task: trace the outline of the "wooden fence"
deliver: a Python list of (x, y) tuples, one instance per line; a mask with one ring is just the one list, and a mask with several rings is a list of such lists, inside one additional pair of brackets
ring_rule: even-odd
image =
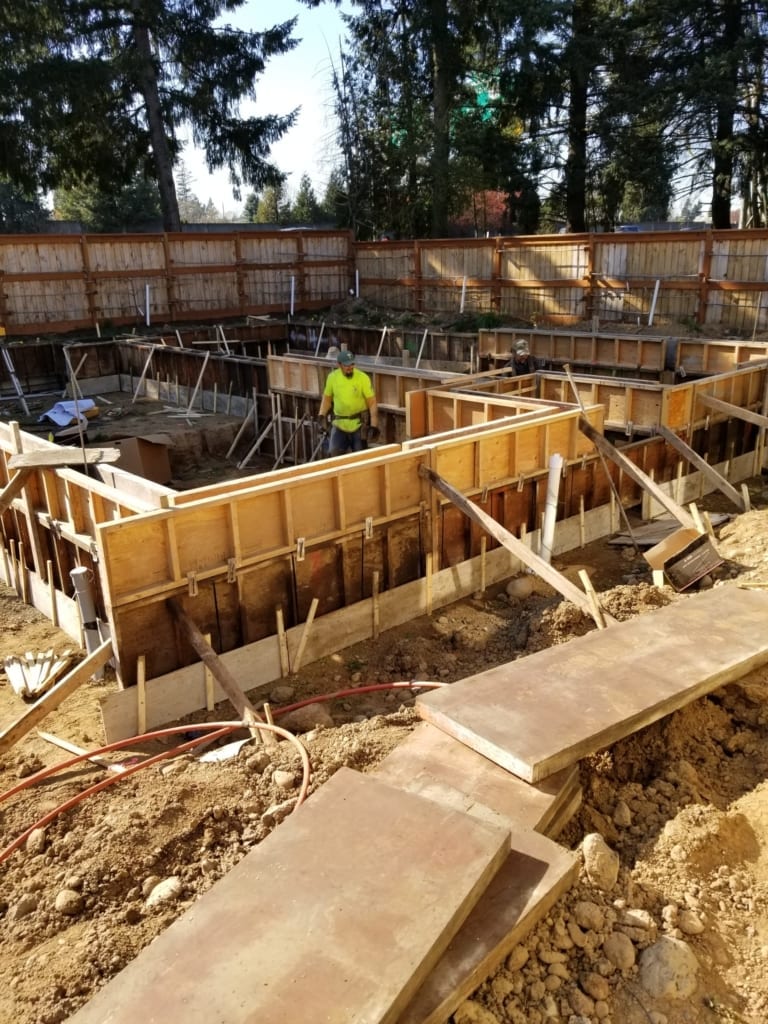
[(768, 229), (749, 230), (583, 234), (354, 243), (349, 232), (316, 230), (122, 235), (0, 235), (0, 323), (10, 336), (165, 322), (203, 321), (266, 314), (291, 315), (329, 307), (349, 298), (350, 290), (374, 305), (416, 313), (490, 313), (533, 323), (565, 327), (585, 321), (615, 321), (644, 326), (655, 323), (693, 323), (751, 334), (768, 326)]

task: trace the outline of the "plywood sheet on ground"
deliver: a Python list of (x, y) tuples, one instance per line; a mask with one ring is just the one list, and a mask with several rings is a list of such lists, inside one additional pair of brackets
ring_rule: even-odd
[(420, 716), (528, 782), (536, 782), (668, 714), (704, 694), (768, 662), (768, 594), (724, 585), (635, 618), (465, 679), (416, 699)]
[(487, 977), (546, 914), (561, 894), (570, 888), (578, 875), (578, 861), (575, 855), (537, 833), (526, 831), (512, 837), (513, 848), (505, 864), (495, 877), (435, 968), (399, 1020), (399, 1024), (443, 1024), (465, 998)]
[(578, 786), (578, 770), (574, 767), (563, 769), (537, 785), (532, 785), (518, 778), (439, 729), (424, 721), (385, 758), (376, 769), (376, 777), (390, 784), (439, 802), (510, 830), (527, 829), (547, 834), (549, 824), (557, 818), (563, 805), (569, 804)]
[(182, 1020), (187, 1024), (253, 1024), (258, 1021), (273, 1024), (376, 1024), (396, 1021), (429, 974), (509, 853), (509, 834), (469, 816), (343, 768), (195, 904), (72, 1019), (70, 1024), (151, 1024)]

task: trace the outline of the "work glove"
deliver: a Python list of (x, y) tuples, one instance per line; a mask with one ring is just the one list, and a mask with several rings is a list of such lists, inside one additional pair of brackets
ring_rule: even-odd
[(374, 442), (379, 440), (380, 436), (380, 429), (376, 426), (369, 426), (367, 434), (367, 440), (370, 442)]

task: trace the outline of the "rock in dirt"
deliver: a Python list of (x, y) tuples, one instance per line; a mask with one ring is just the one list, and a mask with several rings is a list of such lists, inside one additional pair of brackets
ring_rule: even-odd
[(691, 996), (696, 988), (699, 963), (691, 947), (682, 940), (667, 936), (663, 936), (641, 954), (639, 965), (640, 971), (639, 978), (644, 989), (654, 998), (685, 999)]
[(620, 862), (618, 854), (611, 849), (599, 833), (590, 833), (584, 838), (583, 847), (584, 862), (587, 875), (591, 883), (599, 889), (606, 892), (610, 891), (617, 882)]
[(324, 705), (317, 703), (313, 703), (282, 716), (278, 722), (281, 727), (294, 732), (307, 732), (318, 727), (333, 728), (335, 723), (330, 713)]
[(603, 951), (607, 959), (616, 967), (621, 970), (627, 970), (635, 964), (636, 956), (634, 945), (628, 937), (620, 932), (614, 932), (607, 937), (603, 945)]
[(81, 894), (71, 889), (62, 889), (57, 895), (55, 901), (55, 909), (60, 913), (69, 916), (77, 916), (81, 911), (83, 907), (83, 898)]
[(182, 892), (182, 886), (181, 879), (177, 876), (171, 876), (163, 880), (153, 887), (146, 901), (148, 907), (156, 906), (162, 903), (177, 899), (179, 898)]

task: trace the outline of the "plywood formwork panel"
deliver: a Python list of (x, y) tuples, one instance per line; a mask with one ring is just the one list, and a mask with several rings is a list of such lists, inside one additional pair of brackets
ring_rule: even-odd
[(768, 360), (768, 344), (764, 342), (722, 341), (707, 341), (679, 339), (677, 346), (675, 364), (677, 369), (682, 369), (689, 373), (722, 373), (737, 369), (741, 363), (760, 362)]
[[(293, 623), (293, 573), (290, 559), (286, 557), (260, 563), (258, 567), (245, 571), (238, 575), (238, 584), (240, 611), (244, 643), (251, 643), (276, 634), (276, 607), (282, 607), (287, 618), (286, 626), (290, 627)], [(324, 574), (322, 588), (318, 588), (316, 595), (322, 602), (327, 601), (329, 610), (338, 606), (338, 600), (335, 594), (328, 594), (334, 578)]]
[(190, 572), (203, 573), (209, 570), (219, 570), (234, 554), (234, 541), (229, 505), (208, 505), (198, 507), (195, 516), (177, 517), (173, 518), (173, 537), (178, 564), (182, 579)]

